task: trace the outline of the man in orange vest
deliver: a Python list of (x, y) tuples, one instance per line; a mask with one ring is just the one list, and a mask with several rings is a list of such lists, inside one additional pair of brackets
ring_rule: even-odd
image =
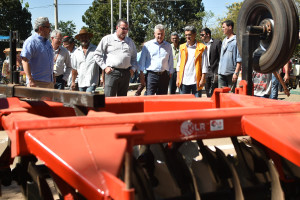
[(188, 94), (192, 93), (197, 97), (201, 97), (202, 93), (201, 91), (205, 84), (205, 78), (208, 66), (208, 62), (206, 46), (202, 43), (196, 41), (196, 28), (193, 26), (187, 26), (183, 29), (185, 30), (185, 35), (187, 43), (180, 45), (179, 57), (176, 72), (177, 70), (177, 80), (176, 84), (180, 89), (180, 94)]

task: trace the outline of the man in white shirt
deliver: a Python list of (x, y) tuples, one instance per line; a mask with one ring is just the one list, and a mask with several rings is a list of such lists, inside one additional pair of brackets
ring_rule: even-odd
[(79, 91), (92, 92), (94, 92), (99, 81), (99, 67), (96, 62), (95, 59), (95, 54), (96, 46), (90, 43), (90, 40), (93, 35), (94, 34), (90, 33), (85, 29), (81, 29), (78, 35), (75, 36), (75, 39), (79, 40), (81, 45), (81, 46), (77, 48), (74, 52), (72, 56), (72, 65), (73, 69), (72, 74), (72, 82), (71, 86), (72, 90), (75, 90), (76, 85), (75, 81), (78, 74), (78, 83)]
[(104, 70), (105, 74), (105, 81), (104, 92), (106, 97), (117, 96), (127, 96), (128, 89), (129, 85), (130, 76), (138, 69), (137, 62), (137, 54), (136, 47), (134, 43), (130, 38), (126, 36), (128, 32), (129, 28), (128, 21), (119, 18), (116, 28), (116, 32), (107, 36), (103, 37), (98, 46), (95, 53), (95, 59), (99, 66)]
[(177, 67), (177, 85), (180, 89), (180, 94), (188, 94), (192, 93), (197, 97), (201, 97), (202, 95), (201, 91), (205, 84), (205, 76), (207, 71), (208, 63), (206, 46), (203, 44), (196, 41), (196, 28), (193, 26), (186, 26), (184, 30), (185, 30), (185, 35), (187, 43), (180, 45), (179, 57)]
[(201, 39), (207, 47), (207, 51), (208, 63), (209, 63), (207, 71), (206, 78), (205, 89), (207, 97), (211, 97), (214, 91), (214, 89), (218, 87), (218, 69), (220, 57), (221, 47), (222, 43), (220, 40), (211, 38), (211, 30), (207, 28), (203, 28), (200, 33)]
[(54, 63), (54, 67), (53, 69), (55, 77), (55, 83), (54, 88), (63, 90), (70, 74), (72, 69), (71, 63), (70, 56), (67, 49), (61, 46), (62, 42), (62, 35), (60, 30), (53, 30), (51, 33), (51, 42), (53, 49), (54, 53), (54, 57), (53, 59)]
[[(74, 52), (76, 49), (75, 45), (75, 41), (73, 37), (69, 36), (64, 36), (63, 41), (62, 40), (63, 44), (63, 45), (69, 52), (69, 54), (72, 62), (72, 56)], [(67, 86), (71, 88), (72, 80), (72, 74), (71, 72), (68, 78)], [(76, 85), (75, 89), (76, 91), (80, 90), (78, 88), (78, 79), (77, 77), (75, 81)]]

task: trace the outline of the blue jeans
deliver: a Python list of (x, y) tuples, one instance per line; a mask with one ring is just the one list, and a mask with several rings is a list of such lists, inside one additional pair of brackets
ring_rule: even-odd
[(218, 88), (227, 87), (231, 88), (232, 93), (233, 92), (235, 91), (236, 83), (237, 82), (232, 82), (232, 80), (233, 74), (229, 75), (223, 75), (219, 74), (218, 77)]
[(79, 91), (88, 92), (94, 92), (96, 88), (96, 86), (90, 86), (88, 87), (79, 87)]
[(278, 93), (279, 81), (273, 73), (272, 74), (272, 84), (271, 93), (269, 98), (272, 99), (278, 99)]
[(60, 76), (56, 76), (55, 79), (55, 83), (54, 88), (57, 89), (63, 90), (65, 87), (65, 83), (66, 83), (64, 79), (63, 80), (63, 75), (58, 75)]
[(195, 97), (201, 97), (202, 95), (201, 90), (198, 90), (197, 92), (197, 88), (196, 84), (190, 85), (186, 85), (182, 84), (180, 88), (180, 94), (191, 94), (191, 93), (195, 95)]

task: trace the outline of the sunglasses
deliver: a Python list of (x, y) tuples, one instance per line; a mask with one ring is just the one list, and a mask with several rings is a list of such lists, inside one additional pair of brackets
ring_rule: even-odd
[(205, 36), (205, 34), (200, 34), (201, 37)]
[(41, 26), (49, 29), (51, 27), (49, 26), (42, 25), (44, 26)]
[(124, 31), (126, 30), (127, 32), (129, 29), (130, 28), (118, 27)]

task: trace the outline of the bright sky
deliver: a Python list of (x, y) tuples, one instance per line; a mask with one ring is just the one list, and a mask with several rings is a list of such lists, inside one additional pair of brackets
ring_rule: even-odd
[[(58, 4), (58, 20), (67, 21), (71, 20), (75, 23), (76, 27), (76, 32), (79, 32), (82, 26), (86, 26), (82, 21), (82, 16), (87, 9), (92, 5), (93, 0), (57, 0)], [(23, 0), (29, 3), (29, 10), (32, 15), (32, 24), (36, 18), (41, 16), (48, 17), (50, 21), (50, 23), (54, 24), (54, 0)], [(215, 18), (224, 16), (227, 11), (226, 6), (227, 6), (235, 2), (240, 2), (243, 0), (203, 0), (206, 12), (210, 10), (215, 14)], [(214, 26), (214, 20), (210, 20), (207, 24), (212, 27)], [(114, 0), (114, 2), (119, 2), (119, 0)], [(110, 28), (110, 25), (107, 26)]]

